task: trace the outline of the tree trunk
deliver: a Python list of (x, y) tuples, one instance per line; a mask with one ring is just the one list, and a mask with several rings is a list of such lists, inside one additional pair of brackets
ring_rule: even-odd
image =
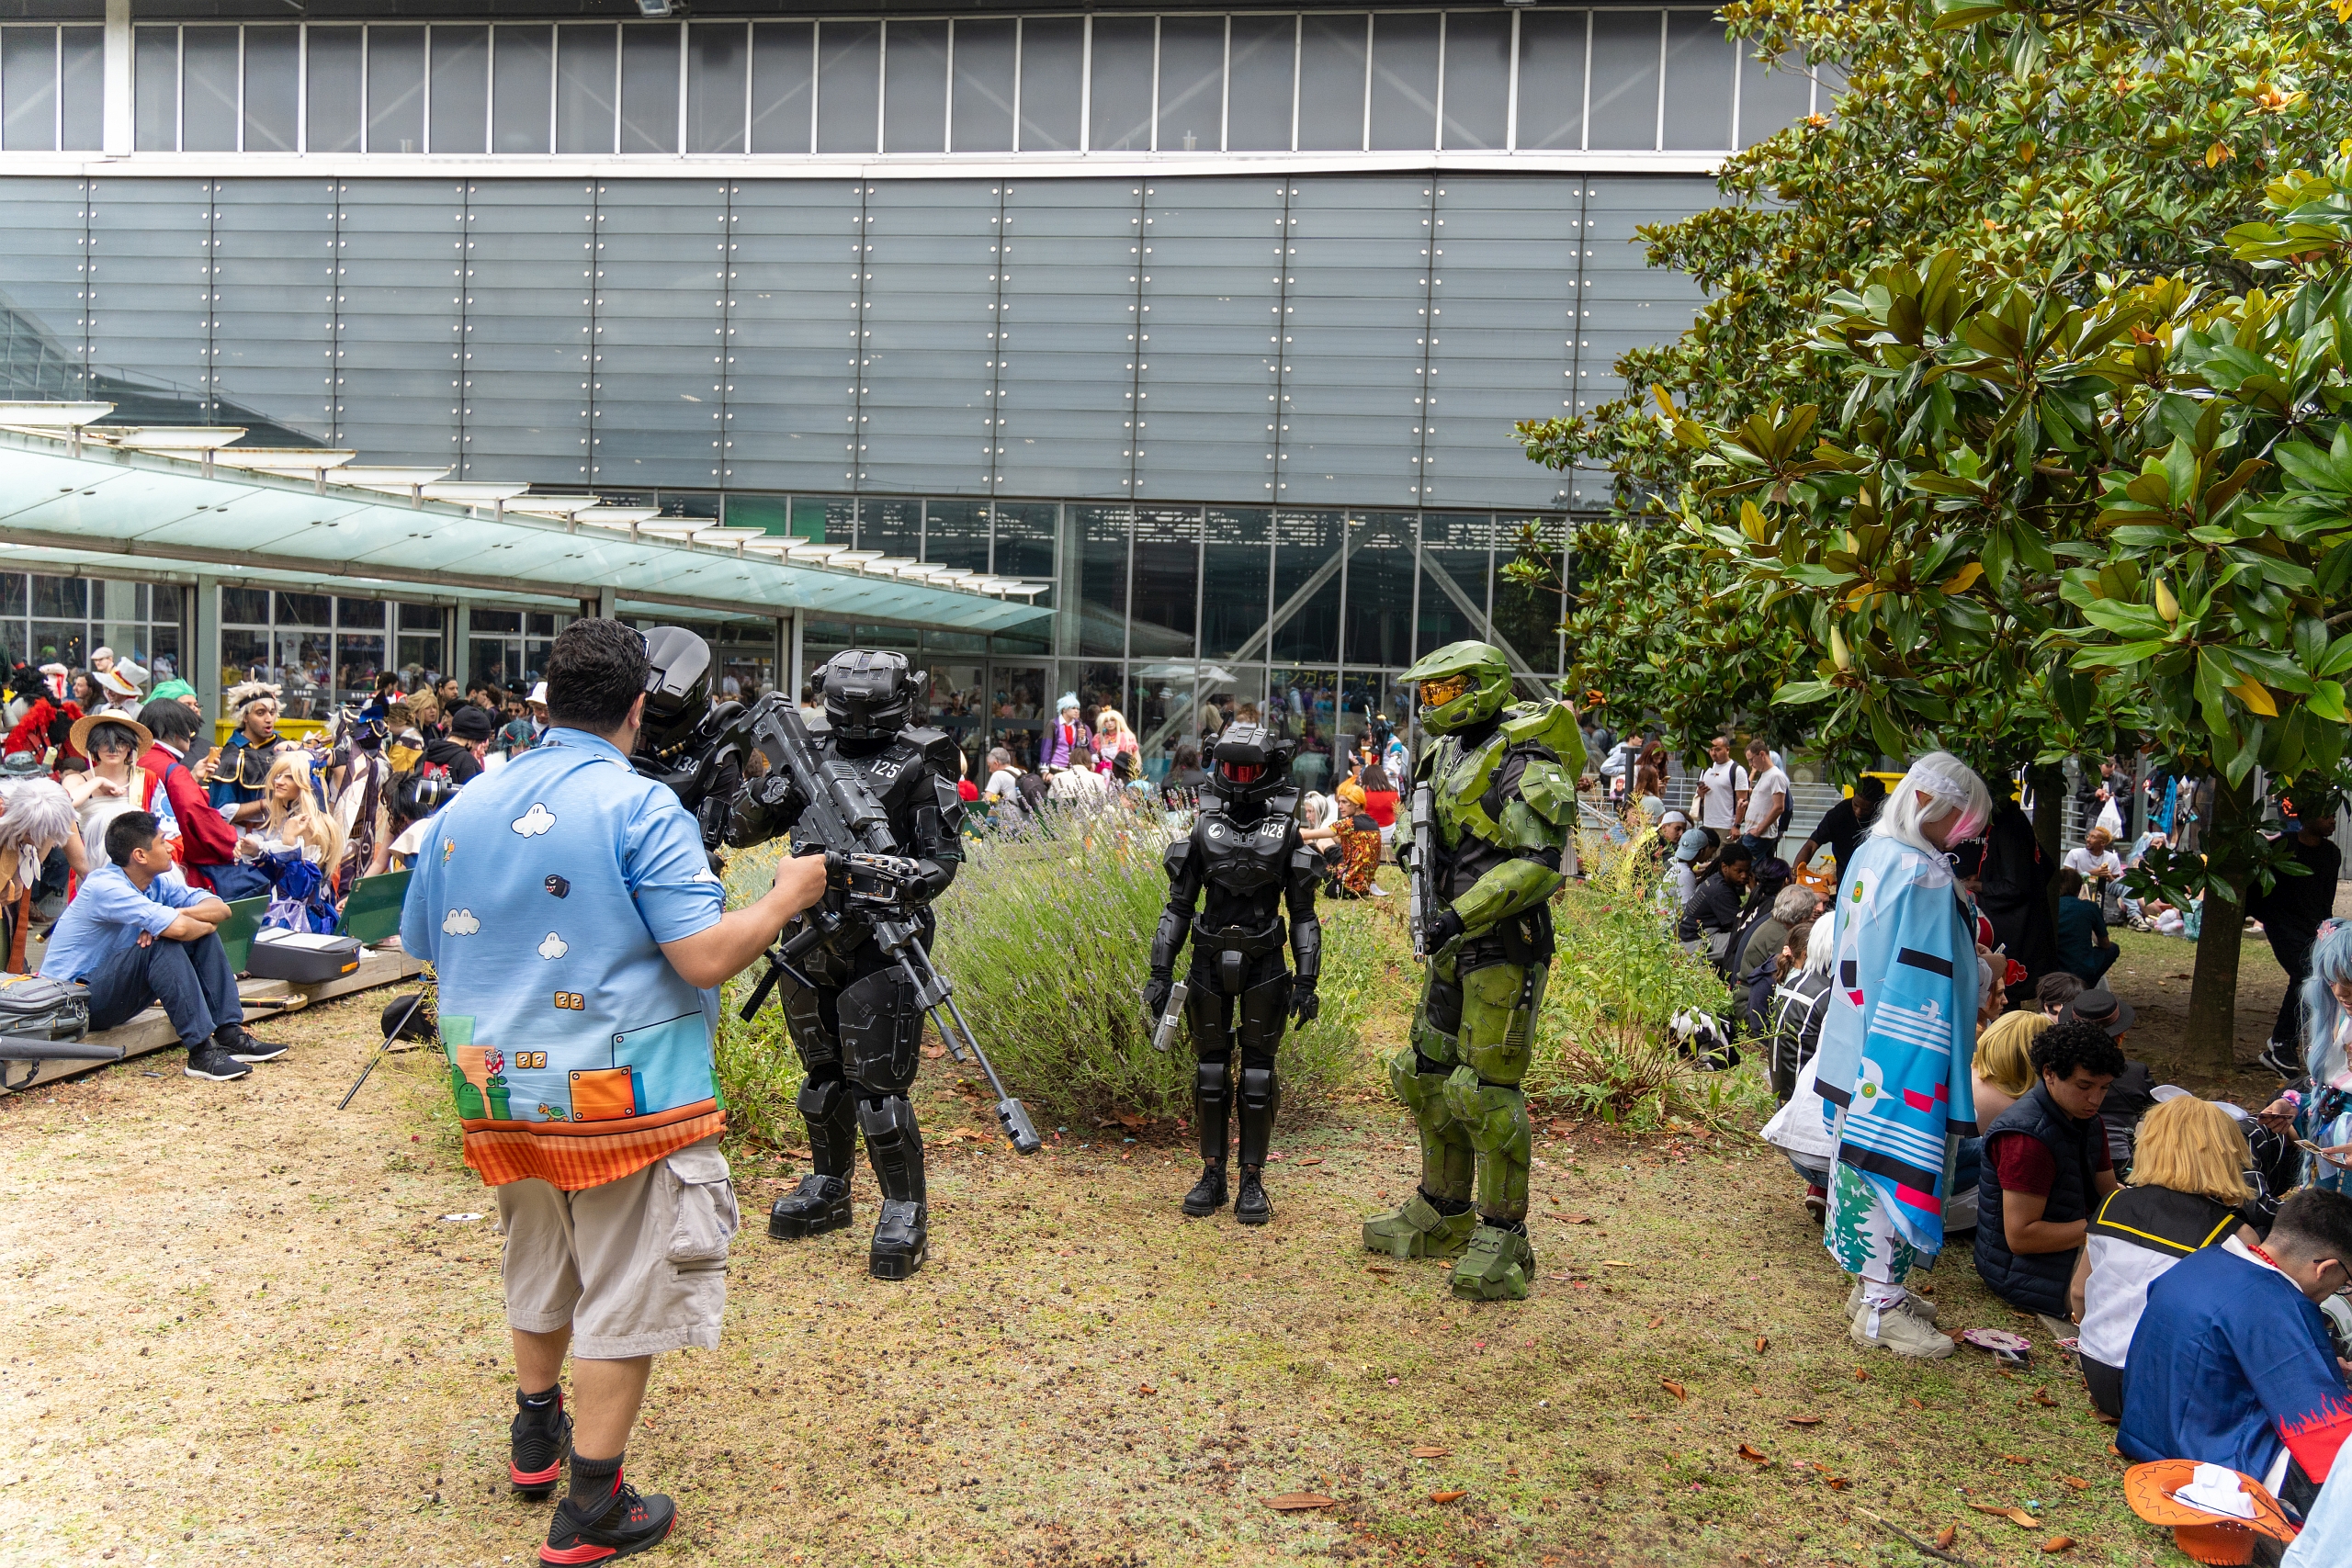
[(2032, 825), (2040, 851), (2053, 872), (2044, 889), (2045, 908), (2054, 931), (2058, 896), (2055, 885), (2055, 872), (2063, 854), (2063, 825), (2067, 780), (2062, 768), (2053, 764), (2029, 768), (2028, 779), (2034, 804)]
[(2244, 931), (2244, 891), (2246, 863), (2245, 837), (2251, 829), (2252, 779), (2233, 787), (2225, 778), (2217, 778), (2212, 822), (2207, 825), (2205, 846), (2218, 878), (2228, 886), (2210, 888), (2205, 897), (2193, 977), (2185, 1048), (2186, 1056), (2216, 1074), (2234, 1073), (2234, 1008)]

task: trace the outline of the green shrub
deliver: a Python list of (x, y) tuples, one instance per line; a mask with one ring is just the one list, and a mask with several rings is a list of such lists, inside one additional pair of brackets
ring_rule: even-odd
[[(1149, 949), (1169, 889), (1161, 857), (1173, 829), (1155, 814), (1046, 818), (1017, 838), (971, 840), (969, 858), (938, 909), (938, 964), (955, 984), (963, 1012), (1012, 1091), (1026, 1101), (1041, 1123), (1087, 1123), (1124, 1111), (1165, 1120), (1188, 1115), (1194, 1059), (1184, 1038), (1164, 1055), (1151, 1049), (1140, 993), (1148, 976)], [(1286, 1107), (1305, 1106), (1363, 1070), (1357, 1041), (1384, 959), (1364, 931), (1372, 912), (1361, 904), (1325, 904), (1321, 1015), (1312, 1026), (1286, 1035), (1280, 1056)]]

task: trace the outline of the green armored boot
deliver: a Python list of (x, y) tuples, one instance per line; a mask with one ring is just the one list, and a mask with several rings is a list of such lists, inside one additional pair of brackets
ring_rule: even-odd
[(1396, 1210), (1363, 1221), (1363, 1244), (1366, 1250), (1400, 1258), (1455, 1257), (1470, 1244), (1478, 1216), (1467, 1209), (1453, 1214), (1442, 1213), (1426, 1194), (1418, 1190)]
[(1522, 1230), (1482, 1223), (1477, 1225), (1452, 1274), (1452, 1293), (1458, 1298), (1485, 1301), (1527, 1300), (1536, 1266), (1532, 1246)]

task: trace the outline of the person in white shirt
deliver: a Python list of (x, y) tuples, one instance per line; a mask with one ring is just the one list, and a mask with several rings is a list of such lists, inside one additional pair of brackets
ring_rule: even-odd
[(2078, 871), (2087, 883), (2097, 879), (2120, 877), (2124, 870), (2123, 862), (2112, 850), (2113, 837), (2105, 828), (2094, 827), (2086, 834), (2083, 845), (2067, 852), (2061, 862), (2063, 867)]
[(1622, 797), (1630, 784), (1634, 770), (1645, 750), (1645, 739), (1638, 729), (1630, 732), (1610, 750), (1598, 768), (1598, 775), (1611, 799)]
[(1710, 766), (1700, 773), (1693, 804), (1699, 826), (1713, 829), (1725, 840), (1736, 834), (1747, 804), (1749, 783), (1747, 772), (1733, 761), (1729, 738), (1718, 735), (1709, 741)]
[(1777, 855), (1778, 844), (1786, 826), (1790, 795), (1790, 780), (1772, 759), (1769, 748), (1759, 739), (1751, 742), (1747, 752), (1751, 783), (1743, 808), (1743, 841), (1760, 854)]

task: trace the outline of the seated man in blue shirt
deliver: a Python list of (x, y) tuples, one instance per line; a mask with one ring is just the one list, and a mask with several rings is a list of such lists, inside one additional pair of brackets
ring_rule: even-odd
[(2299, 1517), (2308, 1511), (2352, 1432), (2352, 1398), (2324, 1317), (2316, 1304), (2345, 1286), (2352, 1261), (2352, 1197), (2305, 1187), (2283, 1201), (2266, 1242), (2252, 1246), (2236, 1237), (2191, 1254), (2154, 1281), (2126, 1355), (2123, 1411), (2116, 1448), (2129, 1460), (2188, 1459), (2227, 1466), (2259, 1480)]
[(247, 1077), (251, 1063), (283, 1057), (288, 1048), (261, 1042), (244, 1029), (236, 980), (216, 929), (230, 918), (230, 907), (216, 895), (163, 876), (172, 864), (153, 814), (134, 810), (118, 815), (107, 826), (104, 846), (108, 863), (87, 876), (51, 934), (40, 972), (42, 977), (88, 985), (91, 1028), (101, 1031), (119, 1027), (150, 1006), (161, 1004), (187, 1050), (186, 1075), (219, 1082)]

